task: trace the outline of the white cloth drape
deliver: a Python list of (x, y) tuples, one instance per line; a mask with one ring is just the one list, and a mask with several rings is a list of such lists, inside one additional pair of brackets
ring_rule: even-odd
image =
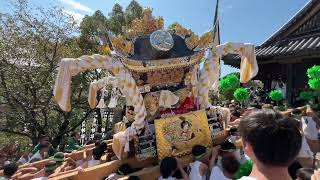
[(71, 78), (81, 72), (86, 70), (97, 69), (106, 69), (112, 71), (115, 75), (117, 79), (119, 87), (128, 100), (130, 99), (135, 111), (135, 121), (132, 125), (133, 130), (137, 128), (139, 129), (144, 126), (144, 120), (146, 116), (146, 111), (144, 103), (143, 98), (131, 74), (124, 66), (120, 61), (116, 59), (109, 56), (94, 55), (92, 56), (82, 56), (76, 59), (68, 58), (63, 59), (59, 64), (58, 73), (54, 89), (54, 97), (56, 101), (59, 105), (64, 111), (70, 111), (71, 109), (70, 101), (71, 89)]
[[(219, 45), (210, 52), (200, 73), (200, 79), (198, 85), (198, 93), (199, 101), (201, 108), (207, 108), (211, 106), (209, 102), (208, 94), (213, 84), (218, 87), (219, 75), (219, 59), (224, 55), (230, 53), (234, 54), (238, 54), (241, 56), (240, 75), (240, 82), (245, 83), (257, 75), (258, 71), (258, 65), (256, 59), (255, 53), (255, 49), (254, 45), (250, 44), (238, 43), (227, 43), (223, 45)], [(217, 89), (217, 87), (213, 87), (213, 89)]]

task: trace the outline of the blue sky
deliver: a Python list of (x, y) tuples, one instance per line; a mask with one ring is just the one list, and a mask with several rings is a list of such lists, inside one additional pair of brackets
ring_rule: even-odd
[[(310, 0), (220, 0), (220, 27), (221, 43), (228, 42), (248, 42), (259, 45), (274, 33), (302, 8)], [(199, 35), (203, 34), (212, 28), (214, 11), (216, 0), (136, 0), (144, 7), (149, 7), (153, 8), (154, 15), (164, 17), (166, 26), (174, 22), (178, 22), (184, 26), (191, 29)], [(66, 12), (73, 14), (79, 20), (86, 14), (92, 14), (95, 10), (100, 10), (106, 15), (111, 11), (113, 4), (118, 3), (125, 8), (130, 2), (130, 0), (31, 0), (32, 3), (39, 4), (43, 6), (58, 5), (64, 7)], [(236, 70), (228, 66), (222, 66), (222, 76)], [(0, 1), (0, 12), (10, 10), (5, 1)]]

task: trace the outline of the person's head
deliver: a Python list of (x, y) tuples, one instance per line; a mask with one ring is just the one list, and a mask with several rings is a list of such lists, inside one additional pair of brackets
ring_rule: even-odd
[(177, 160), (173, 157), (166, 157), (161, 161), (160, 168), (160, 172), (163, 179), (168, 178), (174, 174), (174, 173), (177, 169)]
[(97, 147), (102, 143), (98, 140), (96, 141), (95, 141), (94, 145), (95, 143), (95, 147)]
[(133, 170), (130, 165), (125, 163), (126, 164), (122, 164), (118, 169), (117, 173), (120, 175), (127, 175), (132, 173), (133, 171)]
[(141, 179), (137, 176), (131, 176), (127, 179), (130, 180), (139, 180)]
[(299, 109), (293, 109), (291, 113), (290, 112), (290, 117), (294, 118), (295, 120), (300, 121), (300, 119), (303, 114), (303, 112)]
[(94, 136), (94, 140), (97, 141), (103, 140), (102, 139), (102, 134), (100, 133), (96, 133)]
[(299, 129), (293, 121), (292, 119), (285, 118), (279, 113), (275, 111), (271, 110), (261, 110), (252, 112), (243, 118), (240, 122), (239, 127), (239, 131), (243, 141), (244, 149), (246, 153), (255, 163), (259, 163), (264, 166), (281, 167), (288, 167), (294, 160), (298, 154), (300, 150), (302, 141), (302, 137), (299, 131)]
[(80, 138), (80, 133), (78, 132), (72, 132), (70, 135), (71, 137), (77, 140), (81, 139)]
[(48, 136), (46, 135), (41, 135), (39, 141), (40, 145), (49, 145), (50, 144), (50, 140)]
[(240, 166), (240, 162), (234, 157), (236, 156), (231, 156), (231, 155), (229, 156), (222, 156), (222, 160), (221, 160), (223, 171), (227, 173), (230, 177), (234, 177), (233, 176), (238, 170)]
[(64, 161), (64, 153), (62, 152), (58, 152), (54, 154), (53, 159), (56, 163), (57, 166), (63, 165), (62, 164)]
[(102, 150), (100, 151), (105, 152), (107, 150), (108, 146), (106, 142), (102, 142), (102, 144), (101, 142), (99, 146), (98, 147)]
[(239, 118), (241, 114), (240, 115), (240, 111), (236, 110), (234, 110), (233, 112), (232, 110), (231, 116), (231, 120), (234, 120)]
[(55, 161), (51, 160), (53, 161), (50, 161), (47, 163), (46, 164), (44, 168), (44, 169), (46, 176), (48, 176), (54, 173), (55, 170), (57, 166)]
[(297, 172), (301, 167), (302, 169), (302, 165), (297, 161), (294, 161), (288, 168), (288, 172), (291, 178), (293, 179), (297, 179)]
[(192, 154), (195, 160), (199, 160), (200, 162), (206, 155), (206, 151), (207, 153), (206, 147), (205, 147), (201, 145), (196, 145), (194, 146), (193, 146), (192, 150)]
[(100, 160), (103, 154), (103, 152), (100, 148), (96, 147), (95, 147), (92, 152), (92, 156), (94, 160)]
[(313, 175), (314, 171), (314, 169), (310, 168), (301, 168), (297, 170), (296, 176), (297, 180), (311, 180), (311, 176)]
[(18, 169), (18, 165), (14, 163), (9, 163), (11, 164), (4, 165), (3, 169), (3, 173), (6, 178), (11, 178), (15, 173)]
[(220, 144), (220, 151), (223, 152), (230, 152), (228, 153), (236, 151), (236, 146), (231, 142), (227, 140), (223, 142)]

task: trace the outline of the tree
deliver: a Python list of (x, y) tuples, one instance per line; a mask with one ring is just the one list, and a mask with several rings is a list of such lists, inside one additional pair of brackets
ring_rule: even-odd
[(54, 145), (57, 145), (64, 135), (76, 129), (80, 124), (91, 112), (89, 109), (87, 101), (87, 92), (88, 86), (94, 77), (92, 73), (84, 72), (72, 79), (72, 110), (69, 112), (64, 112), (58, 107), (54, 101), (52, 92), (55, 78), (57, 65), (61, 58), (66, 57), (80, 57), (81, 51), (77, 44), (77, 39), (73, 36), (77, 33), (75, 20), (70, 16), (66, 15), (63, 10), (56, 7), (45, 9), (29, 4), (23, 0), (18, 0), (13, 3), (14, 10), (9, 14), (0, 14), (0, 105), (8, 106), (8, 110), (1, 114), (0, 119), (0, 131), (3, 132), (27, 137), (31, 139), (35, 145), (40, 134), (46, 134), (54, 138)]
[(124, 13), (121, 6), (117, 3), (113, 6), (112, 12), (110, 13), (109, 14), (110, 19), (109, 20), (109, 29), (116, 35), (121, 34), (123, 31), (123, 27), (125, 27), (125, 18)]
[(143, 15), (143, 9), (137, 1), (133, 0), (132, 0), (128, 6), (127, 7), (125, 11), (125, 22), (127, 26), (130, 25), (133, 20), (137, 18), (141, 18)]
[(107, 30), (108, 32), (108, 23), (107, 19), (103, 14), (102, 12), (98, 10), (91, 16), (86, 15), (80, 24), (80, 29), (79, 46), (82, 50), (83, 55), (84, 54), (90, 54), (101, 53), (101, 51), (100, 47), (104, 44), (110, 44), (108, 35)]

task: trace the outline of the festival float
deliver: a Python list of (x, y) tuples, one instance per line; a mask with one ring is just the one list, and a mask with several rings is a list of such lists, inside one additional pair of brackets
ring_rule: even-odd
[(128, 163), (135, 168), (145, 168), (135, 173), (142, 179), (156, 179), (159, 175), (158, 162), (166, 156), (173, 156), (180, 157), (187, 163), (191, 160), (190, 155), (192, 146), (200, 144), (210, 147), (214, 144), (219, 144), (224, 137), (230, 116), (230, 109), (211, 105), (208, 95), (211, 88), (217, 89), (220, 73), (220, 59), (228, 53), (241, 55), (240, 82), (245, 84), (258, 73), (258, 67), (255, 56), (255, 48), (253, 44), (237, 43), (227, 43), (220, 45), (215, 44), (215, 33), (211, 30), (200, 37), (190, 30), (178, 25), (169, 31), (164, 30), (164, 22), (162, 18), (152, 17), (152, 9), (145, 9), (142, 18), (134, 20), (124, 34), (112, 38), (112, 50), (109, 55), (102, 55), (82, 56), (78, 58), (63, 58), (59, 64), (54, 90), (54, 99), (63, 111), (70, 111), (71, 78), (84, 71), (98, 69), (108, 70), (112, 75), (91, 83), (88, 97), (88, 101), (91, 108), (98, 108), (103, 106), (103, 101), (97, 102), (97, 95), (99, 91), (104, 91), (107, 85), (117, 88), (126, 99), (127, 112), (123, 122), (118, 123), (114, 128), (115, 134), (109, 144), (118, 160), (107, 162), (93, 167), (87, 168), (82, 172), (65, 173), (57, 176), (52, 179), (101, 179), (116, 171), (122, 163)]

